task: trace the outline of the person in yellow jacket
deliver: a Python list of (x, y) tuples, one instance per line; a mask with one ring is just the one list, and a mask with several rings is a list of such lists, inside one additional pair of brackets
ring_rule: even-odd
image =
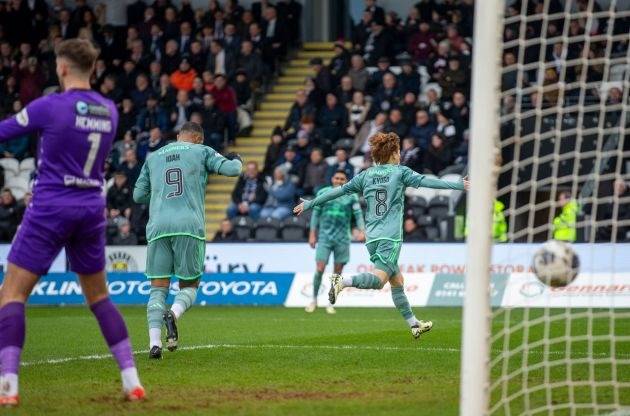
[[(495, 199), (494, 203), (493, 214), (493, 220), (492, 231), (493, 241), (499, 243), (507, 242), (508, 238), (507, 233), (507, 222), (504, 213), (505, 205), (500, 201)], [(467, 223), (464, 230), (464, 235), (467, 236), (469, 231)]]
[(553, 238), (556, 240), (571, 242), (575, 242), (577, 235), (576, 225), (577, 223), (577, 217), (579, 210), (578, 202), (571, 198), (571, 193), (567, 191), (563, 191), (559, 193), (558, 200), (558, 205), (562, 211), (553, 219)]

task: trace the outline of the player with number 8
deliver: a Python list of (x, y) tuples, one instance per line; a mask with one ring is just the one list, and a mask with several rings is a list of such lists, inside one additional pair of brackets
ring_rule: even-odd
[(367, 202), (367, 208), (365, 213), (366, 233), (366, 245), (375, 268), (374, 273), (366, 272), (351, 277), (335, 274), (331, 275), (331, 288), (328, 296), (331, 304), (336, 303), (340, 293), (345, 287), (353, 287), (361, 289), (380, 289), (388, 282), (390, 283), (393, 302), (410, 327), (413, 337), (417, 339), (424, 332), (430, 331), (433, 322), (418, 320), (412, 311), (404, 290), (404, 280), (398, 266), (398, 261), (402, 240), (402, 229), (404, 205), (404, 192), (406, 187), (423, 187), (460, 190), (468, 189), (469, 182), (465, 179), (458, 183), (445, 181), (419, 174), (400, 164), (400, 138), (394, 133), (376, 133), (370, 140), (370, 148), (375, 165), (363, 171), (349, 182), (309, 201), (304, 201), (293, 209), (298, 216), (304, 211), (314, 208), (341, 196), (357, 193), (362, 194)]

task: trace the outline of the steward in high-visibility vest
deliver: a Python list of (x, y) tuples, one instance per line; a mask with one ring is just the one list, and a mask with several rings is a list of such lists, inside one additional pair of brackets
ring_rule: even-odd
[[(505, 207), (505, 205), (500, 200), (494, 200), (493, 215), (492, 234), (494, 242), (505, 242), (508, 240), (507, 233), (507, 224), (505, 216), (503, 212)], [(465, 225), (464, 235), (467, 236), (469, 231), (468, 224)]]
[(553, 221), (553, 239), (562, 241), (573, 242), (577, 239), (577, 218), (579, 210), (579, 206), (577, 201), (573, 199), (570, 199), (570, 193), (566, 192), (562, 192), (559, 196), (558, 201), (561, 207), (561, 213), (555, 217)]
[(506, 206), (500, 201), (495, 199), (494, 203), (493, 216), (493, 240), (496, 242), (505, 242), (508, 240), (507, 233), (507, 224), (505, 216), (503, 212)]

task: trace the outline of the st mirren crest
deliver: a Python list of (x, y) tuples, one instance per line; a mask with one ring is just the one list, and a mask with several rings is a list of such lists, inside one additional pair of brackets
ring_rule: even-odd
[(107, 260), (106, 269), (113, 272), (129, 272), (138, 271), (138, 266), (136, 261), (132, 255), (127, 252), (123, 251), (114, 251), (107, 256)]

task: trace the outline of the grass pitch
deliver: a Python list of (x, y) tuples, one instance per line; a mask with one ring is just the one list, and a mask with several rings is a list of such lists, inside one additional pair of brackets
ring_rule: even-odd
[(413, 340), (406, 324), (395, 309), (341, 309), (332, 317), (319, 308), (314, 314), (306, 314), (302, 309), (223, 307), (195, 307), (184, 316), (179, 324), (181, 349), (172, 353), (165, 350), (163, 361), (148, 361), (145, 309), (140, 307), (121, 307), (129, 327), (140, 375), (149, 396), (145, 403), (126, 403), (121, 400), (119, 373), (112, 359), (105, 357), (108, 351), (92, 316), (86, 308), (54, 308), (30, 307), (27, 316), (27, 343), (23, 356), (24, 366), (21, 373), (21, 406), (14, 414), (108, 414), (319, 415), (456, 415), (458, 406), (461, 309), (433, 308), (415, 309), (420, 318), (434, 320), (434, 329), (417, 341)]
[[(458, 414), (461, 329), (461, 308), (414, 308), (419, 318), (434, 320), (434, 329), (417, 341), (413, 340), (405, 323), (394, 308), (342, 308), (332, 317), (320, 309), (309, 315), (301, 309), (261, 307), (195, 307), (179, 321), (180, 349), (172, 353), (165, 350), (163, 361), (149, 361), (145, 309), (141, 307), (122, 307), (130, 332), (141, 378), (148, 392), (148, 400), (143, 403), (124, 403), (121, 398), (119, 375), (92, 316), (86, 308), (30, 307), (27, 316), (27, 341), (21, 378), (21, 408), (9, 412), (0, 409), (0, 414), (57, 415), (133, 414), (140, 415), (389, 415), (454, 415)], [(510, 316), (500, 313), (493, 322), (495, 336), (492, 351), (493, 415), (539, 414), (568, 415), (609, 415), (616, 403), (630, 406), (630, 310), (618, 311), (612, 321), (607, 311), (557, 310), (544, 319), (540, 310), (527, 313), (516, 309)], [(526, 363), (521, 347), (526, 336), (530, 347)], [(551, 362), (547, 370), (539, 365), (546, 355)], [(508, 342), (511, 353), (498, 361)], [(617, 389), (611, 388), (613, 378), (619, 385)], [(580, 408), (572, 411), (569, 402)]]

